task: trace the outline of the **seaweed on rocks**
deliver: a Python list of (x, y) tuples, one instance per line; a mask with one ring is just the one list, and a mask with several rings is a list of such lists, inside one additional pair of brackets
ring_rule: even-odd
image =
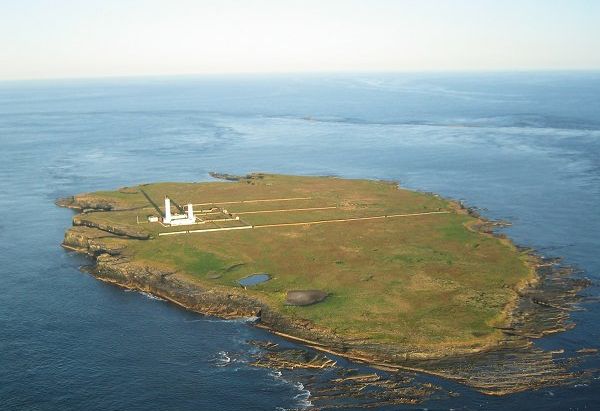
[(252, 340), (247, 342), (259, 348), (259, 352), (252, 355), (252, 360), (249, 364), (253, 366), (264, 367), (290, 373), (288, 378), (300, 380), (303, 387), (310, 392), (310, 401), (318, 409), (322, 407), (329, 409), (358, 408), (374, 408), (405, 404), (416, 405), (428, 399), (435, 393), (441, 393), (442, 389), (429, 382), (417, 382), (413, 373), (403, 372), (388, 373), (377, 371), (359, 370), (338, 365), (336, 361), (326, 355), (306, 349), (284, 348), (270, 341), (262, 341)]

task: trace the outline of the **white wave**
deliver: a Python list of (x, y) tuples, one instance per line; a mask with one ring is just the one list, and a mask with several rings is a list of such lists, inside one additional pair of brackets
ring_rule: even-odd
[(214, 362), (216, 366), (221, 367), (225, 367), (231, 364), (232, 360), (232, 359), (228, 354), (228, 353), (224, 351), (219, 351), (221, 352), (217, 352), (218, 356), (211, 361)]
[(191, 320), (184, 320), (184, 322), (189, 323), (199, 322), (218, 323), (252, 323), (258, 321), (259, 317), (251, 316), (253, 317), (245, 317), (234, 319), (222, 319), (211, 317), (200, 318)]
[(275, 379), (282, 380), (286, 381), (282, 378), (282, 375), (281, 371), (280, 371), (274, 370), (276, 371), (269, 372), (269, 374), (267, 374)]
[(232, 321), (233, 320), (221, 319), (213, 317), (203, 317), (198, 319), (190, 320), (184, 320), (184, 322), (189, 323), (199, 322), (212, 323), (231, 323)]
[(248, 317), (244, 317), (236, 319), (230, 320), (229, 321), (233, 322), (252, 323), (257, 322), (260, 318), (256, 316), (252, 316)]
[(150, 299), (155, 300), (162, 301), (166, 301), (166, 300), (162, 298), (147, 292), (134, 289), (126, 288), (122, 290), (127, 293), (134, 292), (142, 295)]
[(293, 383), (287, 380), (282, 376), (282, 372), (277, 370), (273, 370), (267, 374), (274, 379), (277, 383), (286, 385), (290, 385), (298, 391), (300, 392), (292, 397), (298, 404), (292, 408), (276, 407), (276, 410), (282, 411), (286, 411), (297, 410), (297, 407), (304, 409), (308, 408), (313, 406), (312, 402), (308, 399), (311, 397), (311, 392), (305, 388), (301, 382), (297, 382)]
[(149, 293), (145, 291), (142, 291), (131, 288), (126, 288), (122, 290), (127, 293), (137, 293), (142, 295), (152, 300), (164, 301), (168, 301), (163, 298), (161, 298), (153, 294)]
[(301, 392), (293, 397), (293, 398), (298, 401), (298, 404), (303, 408), (308, 408), (313, 406), (312, 402), (308, 399), (311, 397), (311, 392), (305, 388), (303, 384), (299, 382), (298, 382), (293, 385)]
[(155, 300), (162, 301), (166, 301), (166, 300), (162, 298), (147, 292), (142, 291), (138, 291), (138, 293), (150, 299)]

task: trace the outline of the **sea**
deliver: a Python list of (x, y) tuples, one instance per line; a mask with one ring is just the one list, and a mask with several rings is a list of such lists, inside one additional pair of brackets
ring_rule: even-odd
[[(250, 320), (228, 321), (191, 313), (150, 295), (127, 291), (99, 281), (80, 269), (91, 261), (59, 246), (74, 212), (54, 206), (54, 199), (78, 193), (159, 181), (210, 181), (209, 171), (232, 173), (264, 172), (395, 180), (405, 187), (461, 200), (487, 217), (509, 221), (513, 225), (501, 230), (519, 245), (534, 248), (544, 257), (562, 257), (562, 264), (576, 268), (575, 276), (592, 280), (572, 318), (575, 328), (534, 341), (539, 347), (560, 352), (582, 376), (564, 385), (542, 388), (500, 397), (487, 396), (450, 380), (412, 373), (411, 378), (441, 387), (421, 404), (396, 405), (381, 409), (530, 410), (569, 410), (600, 409), (599, 355), (578, 355), (576, 350), (600, 347), (600, 72), (431, 72), (427, 73), (371, 73), (147, 77), (0, 82), (0, 410), (234, 410), (353, 409), (352, 402), (340, 399), (320, 404), (318, 387), (310, 389), (306, 373), (255, 367), (251, 364), (256, 348), (250, 341), (270, 341), (292, 348), (302, 348), (254, 327)], [(366, 373), (377, 371), (337, 358), (339, 365)]]

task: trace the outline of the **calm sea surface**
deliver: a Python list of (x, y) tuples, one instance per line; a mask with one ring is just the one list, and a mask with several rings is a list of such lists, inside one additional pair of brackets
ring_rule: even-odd
[[(208, 171), (243, 173), (254, 171), (399, 180), (404, 187), (439, 193), (482, 208), (485, 216), (513, 221), (513, 226), (505, 230), (518, 244), (534, 247), (546, 256), (559, 256), (593, 281), (582, 311), (574, 313), (577, 328), (536, 342), (547, 349), (564, 349), (567, 356), (579, 349), (600, 346), (599, 278), (600, 274), (600, 73), (502, 73), (494, 74), (438, 74), (163, 78), (75, 81), (0, 83), (0, 352), (0, 409), (55, 410), (254, 410), (311, 407), (311, 394), (302, 384), (302, 376), (248, 366), (249, 339), (281, 341), (241, 321), (224, 321), (188, 313), (163, 301), (101, 283), (77, 269), (90, 261), (60, 248), (64, 230), (70, 225), (71, 211), (54, 207), (53, 199), (75, 193), (157, 181), (208, 181)], [(564, 387), (547, 388), (500, 398), (487, 397), (453, 383), (421, 376), (460, 396), (436, 395), (417, 409), (600, 409), (600, 381), (594, 372), (590, 377)], [(584, 369), (600, 368), (598, 356), (588, 356), (579, 366)]]

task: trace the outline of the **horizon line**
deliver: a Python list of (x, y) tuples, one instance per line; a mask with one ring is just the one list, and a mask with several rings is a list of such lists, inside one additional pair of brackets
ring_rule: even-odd
[(371, 70), (332, 70), (280, 71), (216, 72), (138, 74), (117, 74), (97, 75), (34, 77), (12, 78), (0, 79), (0, 83), (38, 82), (67, 81), (106, 80), (151, 79), (168, 78), (233, 77), (291, 76), (296, 75), (306, 76), (317, 75), (382, 75), (405, 74), (514, 74), (537, 73), (600, 73), (600, 67), (596, 68), (509, 68), (487, 69), (475, 69), (463, 68), (449, 69)]

